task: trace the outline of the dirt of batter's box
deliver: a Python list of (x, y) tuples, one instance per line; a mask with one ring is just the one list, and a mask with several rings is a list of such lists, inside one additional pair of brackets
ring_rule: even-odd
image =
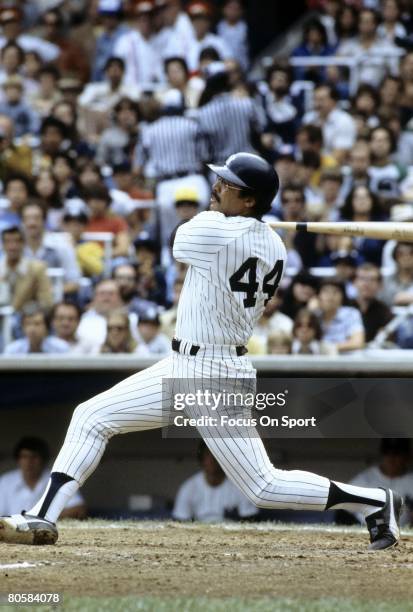
[[(62, 528), (57, 546), (34, 547), (0, 544), (0, 592), (61, 592), (71, 595), (107, 596), (136, 595), (175, 597), (185, 596), (244, 597), (282, 596), (309, 599), (346, 596), (362, 600), (413, 600), (413, 537), (404, 537), (398, 548), (378, 553), (367, 553), (368, 536), (363, 532), (348, 532), (278, 528), (263, 531), (252, 528), (194, 525), (189, 527), (155, 523), (128, 523), (124, 528), (120, 522), (113, 527), (93, 524), (66, 524)], [(37, 564), (29, 568), (2, 569), (2, 565), (24, 563)]]

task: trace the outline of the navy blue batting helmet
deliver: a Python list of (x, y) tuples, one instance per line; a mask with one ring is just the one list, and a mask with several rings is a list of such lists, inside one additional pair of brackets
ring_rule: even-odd
[(222, 166), (211, 164), (207, 164), (211, 170), (225, 181), (249, 191), (255, 195), (257, 200), (257, 212), (262, 215), (269, 211), (272, 203), (279, 190), (279, 180), (276, 170), (265, 160), (258, 155), (242, 152), (231, 155)]

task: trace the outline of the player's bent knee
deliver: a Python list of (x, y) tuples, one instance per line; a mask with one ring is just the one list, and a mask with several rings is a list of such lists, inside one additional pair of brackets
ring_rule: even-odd
[(87, 437), (91, 435), (97, 438), (108, 439), (114, 434), (109, 424), (104, 422), (93, 407), (92, 402), (86, 401), (77, 406), (73, 413), (69, 430), (76, 431), (79, 437)]

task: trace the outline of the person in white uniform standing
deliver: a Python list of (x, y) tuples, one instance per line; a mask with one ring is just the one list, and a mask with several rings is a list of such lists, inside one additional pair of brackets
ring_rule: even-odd
[[(126, 379), (112, 388), (81, 404), (75, 410), (62, 448), (54, 464), (47, 488), (38, 502), (25, 513), (0, 518), (0, 541), (34, 544), (52, 544), (59, 538), (55, 523), (64, 505), (93, 472), (99, 463), (109, 439), (117, 434), (167, 426), (177, 406), (177, 394), (170, 396), (165, 391), (165, 379), (172, 381), (172, 386), (192, 388), (197, 379), (207, 387), (215, 383), (224, 391), (235, 379), (247, 388), (254, 388), (256, 372), (247, 356), (245, 347), (268, 299), (274, 295), (285, 268), (286, 250), (279, 236), (260, 220), (269, 210), (279, 187), (278, 177), (273, 167), (256, 154), (238, 153), (229, 157), (223, 166), (208, 165), (217, 176), (212, 191), (210, 210), (202, 212), (177, 228), (173, 248), (174, 259), (189, 265), (178, 307), (176, 335), (172, 342), (173, 353), (153, 366)], [(332, 481), (322, 476), (299, 470), (285, 471), (274, 467), (256, 430), (252, 427), (197, 427), (205, 442), (229, 479), (258, 507), (309, 510), (346, 509), (361, 512), (366, 518), (372, 550), (389, 548), (399, 541), (398, 520), (403, 500), (390, 490), (352, 486)], [(199, 401), (183, 407), (187, 417), (197, 417), (206, 407)], [(231, 405), (225, 409), (231, 413)]]
[(127, 85), (138, 86), (143, 89), (163, 80), (163, 70), (160, 59), (154, 51), (151, 44), (150, 39), (152, 32), (151, 20), (154, 7), (152, 0), (135, 0), (131, 5), (131, 19), (130, 21), (132, 28), (120, 36), (114, 45), (113, 55), (120, 58), (124, 61), (125, 67), (124, 83)]

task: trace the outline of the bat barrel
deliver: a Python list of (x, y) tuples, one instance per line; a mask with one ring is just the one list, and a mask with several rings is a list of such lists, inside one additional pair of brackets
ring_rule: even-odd
[(280, 221), (268, 224), (274, 229), (279, 229), (289, 231), (302, 231), (307, 232), (341, 236), (360, 237), (367, 238), (413, 242), (413, 222), (287, 222)]

